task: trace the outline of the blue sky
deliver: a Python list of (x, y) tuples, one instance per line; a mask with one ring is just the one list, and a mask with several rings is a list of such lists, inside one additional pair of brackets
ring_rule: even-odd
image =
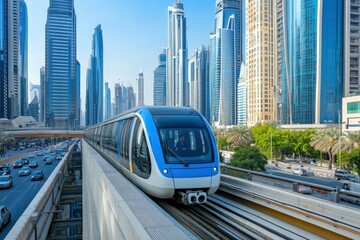
[[(153, 104), (152, 92), (153, 86), (153, 72), (158, 63), (157, 57), (162, 47), (167, 47), (167, 8), (173, 4), (175, 0), (75, 0), (75, 9), (77, 17), (77, 57), (81, 65), (81, 86), (82, 108), (84, 110), (86, 80), (86, 71), (88, 65), (94, 29), (98, 24), (102, 24), (104, 48), (104, 82), (109, 82), (113, 99), (114, 87), (115, 83), (122, 83), (127, 86), (131, 84), (137, 93), (136, 78), (139, 70), (143, 68), (145, 83), (145, 104)], [(28, 10), (29, 46), (29, 57), (28, 76), (29, 82), (39, 84), (40, 80), (40, 69), (45, 63), (45, 27), (49, 0), (26, 0)], [(209, 42), (209, 35), (214, 29), (215, 0), (182, 0), (185, 10), (185, 16), (187, 20), (187, 37), (189, 56), (198, 47)]]

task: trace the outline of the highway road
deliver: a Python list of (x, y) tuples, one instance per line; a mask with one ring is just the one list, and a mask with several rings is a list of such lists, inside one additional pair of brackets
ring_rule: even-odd
[[(39, 156), (35, 155), (35, 158), (31, 158), (28, 160), (37, 160), (39, 166), (37, 168), (33, 168), (32, 171), (37, 170), (44, 170), (45, 179), (40, 181), (31, 181), (31, 175), (27, 176), (19, 176), (18, 174), (19, 168), (14, 169), (11, 163), (11, 174), (13, 177), (14, 184), (12, 188), (8, 189), (0, 189), (0, 205), (4, 205), (10, 210), (12, 215), (10, 224), (5, 227), (4, 231), (0, 233), (0, 239), (4, 239), (8, 233), (22, 214), (49, 177), (59, 161), (54, 159), (51, 165), (45, 165), (44, 156)], [(7, 153), (11, 156), (15, 154), (19, 154), (25, 151), (31, 152), (35, 149), (28, 149), (21, 151)]]

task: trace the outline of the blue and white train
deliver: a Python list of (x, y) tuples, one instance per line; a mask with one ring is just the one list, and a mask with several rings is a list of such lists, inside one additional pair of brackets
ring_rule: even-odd
[(205, 203), (208, 195), (214, 194), (220, 185), (219, 157), (214, 136), (209, 125), (202, 115), (193, 109), (185, 107), (139, 107), (128, 111), (111, 119), (85, 129), (85, 140), (100, 153), (132, 182), (146, 193), (157, 198), (176, 199), (187, 205)]

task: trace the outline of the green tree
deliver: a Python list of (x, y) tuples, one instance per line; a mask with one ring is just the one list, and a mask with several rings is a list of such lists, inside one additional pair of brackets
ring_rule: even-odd
[(349, 152), (342, 152), (342, 157), (343, 155), (342, 161), (350, 170), (354, 170), (355, 171), (360, 175), (360, 148), (356, 148)]
[(291, 138), (293, 143), (294, 143), (293, 148), (294, 152), (301, 156), (304, 155), (312, 156), (316, 156), (318, 154), (317, 153), (310, 143), (312, 138), (315, 133), (315, 129), (307, 129), (303, 131), (295, 131), (291, 132), (292, 136)]
[(267, 160), (266, 156), (261, 153), (256, 147), (250, 146), (241, 146), (237, 148), (236, 148), (234, 153), (230, 161), (230, 165), (235, 167), (252, 170), (255, 171), (265, 171), (265, 165), (267, 164)]
[(244, 126), (236, 126), (232, 128), (231, 128), (227, 131), (225, 135), (227, 136), (227, 142), (230, 146), (231, 147), (236, 147), (242, 145), (246, 145), (250, 144), (253, 140), (252, 135), (248, 128)]
[(332, 165), (335, 161), (335, 156), (337, 152), (337, 147), (339, 143), (339, 130), (335, 129), (336, 128), (332, 128), (330, 129), (326, 129), (318, 130), (313, 136), (310, 143), (313, 147), (321, 152), (324, 152), (328, 154), (329, 158), (329, 162), (328, 169), (332, 169)]

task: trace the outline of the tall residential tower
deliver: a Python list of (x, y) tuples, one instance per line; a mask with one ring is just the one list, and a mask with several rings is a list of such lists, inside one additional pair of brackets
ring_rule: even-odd
[(182, 3), (180, 3), (180, 0), (176, 0), (172, 7), (168, 7), (168, 38), (167, 61), (166, 67), (167, 73), (166, 80), (167, 78), (166, 87), (166, 104), (169, 106), (189, 106), (188, 86), (187, 75), (187, 66), (188, 55), (186, 35), (186, 19), (184, 13), (184, 8)]
[(74, 0), (50, 0), (50, 4), (48, 11), (46, 27), (46, 32), (45, 73), (45, 116), (46, 126), (56, 129), (76, 129), (81, 121), (76, 117), (80, 117), (79, 108), (80, 103), (76, 95), (79, 93), (79, 86), (77, 72), (77, 65), (79, 65), (76, 59), (76, 17), (74, 7)]

